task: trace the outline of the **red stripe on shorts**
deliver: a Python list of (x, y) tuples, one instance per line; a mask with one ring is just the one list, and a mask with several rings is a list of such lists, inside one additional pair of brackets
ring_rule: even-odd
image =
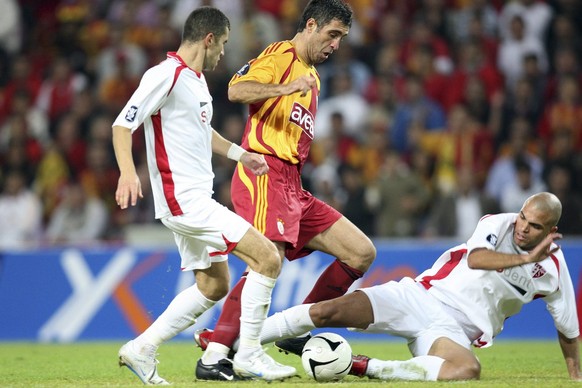
[(236, 242), (230, 242), (223, 234), (222, 237), (226, 245), (226, 249), (224, 251), (220, 251), (212, 252), (208, 255), (212, 257), (215, 256), (228, 254), (234, 250), (238, 243)]

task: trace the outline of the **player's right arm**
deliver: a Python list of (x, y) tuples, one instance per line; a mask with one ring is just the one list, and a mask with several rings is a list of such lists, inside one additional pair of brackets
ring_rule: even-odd
[(554, 241), (563, 237), (558, 233), (549, 233), (529, 254), (508, 254), (484, 248), (473, 249), (467, 257), (469, 268), (476, 269), (495, 270), (501, 268), (508, 268), (525, 264), (542, 261), (550, 255), (559, 250), (559, 246), (553, 245)]
[(115, 195), (116, 201), (121, 209), (126, 209), (130, 204), (135, 207), (138, 197), (143, 198), (141, 185), (132, 156), (132, 133), (149, 117), (160, 109), (167, 96), (172, 84), (174, 73), (160, 65), (150, 69), (144, 74), (140, 83), (113, 124), (112, 128), (113, 146), (120, 173), (117, 189)]
[(137, 198), (143, 198), (141, 183), (137, 174), (132, 155), (132, 132), (130, 128), (118, 125), (113, 125), (113, 147), (120, 172), (120, 176), (115, 196), (116, 201), (121, 209), (126, 209), (130, 203), (134, 207), (137, 202)]
[(582, 381), (582, 374), (580, 370), (579, 343), (578, 338), (568, 338), (560, 332), (558, 330), (558, 336), (561, 349), (565, 360), (569, 375), (572, 380)]
[(302, 76), (286, 84), (263, 83), (255, 81), (242, 81), (230, 86), (228, 90), (228, 97), (231, 102), (249, 104), (266, 100), (270, 98), (293, 94), (299, 92), (304, 97), (308, 92), (317, 86), (315, 77), (311, 76)]

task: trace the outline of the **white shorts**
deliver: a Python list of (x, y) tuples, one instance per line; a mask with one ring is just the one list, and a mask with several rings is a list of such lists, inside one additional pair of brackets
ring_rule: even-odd
[(181, 271), (209, 268), (213, 262), (227, 261), (228, 253), (232, 251), (252, 225), (247, 221), (213, 199), (208, 197), (201, 197), (196, 203), (196, 211), (177, 216), (170, 216), (161, 219), (162, 223), (172, 231), (181, 257)]
[(440, 337), (445, 337), (470, 350), (471, 342), (457, 321), (446, 312), (442, 304), (411, 278), (404, 278), (398, 282), (392, 281), (374, 287), (358, 289), (367, 295), (372, 305), (374, 316), (374, 323), (363, 331), (386, 333), (406, 338), (408, 342), (409, 349), (413, 356), (427, 355), (433, 343)]

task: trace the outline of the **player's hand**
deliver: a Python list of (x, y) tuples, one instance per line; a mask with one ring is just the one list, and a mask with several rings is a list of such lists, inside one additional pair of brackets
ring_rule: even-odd
[(578, 366), (574, 364), (568, 363), (571, 360), (567, 360), (567, 362), (570, 378), (571, 380), (576, 381), (582, 382), (582, 373), (579, 369), (579, 366)]
[(250, 152), (245, 152), (241, 157), (240, 162), (254, 174), (258, 176), (264, 175), (269, 171), (269, 167), (263, 155), (261, 154)]
[(288, 84), (289, 90), (289, 94), (291, 94), (299, 92), (301, 97), (306, 96), (308, 92), (317, 87), (317, 83), (315, 77), (311, 76), (302, 76), (294, 80)]
[(140, 180), (137, 174), (124, 174), (122, 173), (118, 181), (118, 186), (115, 194), (115, 198), (118, 205), (122, 209), (126, 209), (131, 203), (131, 206), (135, 206), (137, 202), (138, 197), (143, 199), (143, 195)]
[(551, 247), (555, 240), (558, 240), (562, 238), (562, 234), (558, 233), (549, 233), (530, 253), (530, 258), (529, 262), (538, 262), (546, 258), (560, 249), (560, 246)]

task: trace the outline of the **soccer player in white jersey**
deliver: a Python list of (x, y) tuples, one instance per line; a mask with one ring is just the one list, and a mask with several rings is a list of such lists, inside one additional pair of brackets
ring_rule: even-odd
[(481, 364), (471, 350), (471, 344), (480, 347), (491, 345), (494, 337), (500, 333), (505, 319), (519, 312), (523, 305), (539, 297), (545, 302), (558, 332), (558, 338), (570, 377), (574, 380), (581, 380), (578, 338), (579, 330), (574, 289), (562, 251), (554, 241), (562, 237), (557, 231), (557, 224), (561, 215), (561, 202), (552, 193), (539, 193), (527, 199), (520, 212), (485, 216), (479, 222), (472, 236), (466, 243), (450, 249), (441, 255), (432, 267), (413, 279), (408, 277), (369, 288), (363, 288), (338, 298), (309, 305), (299, 305), (269, 317), (265, 322), (261, 336), (262, 343), (298, 335), (318, 327), (346, 327), (369, 332), (382, 332), (406, 338), (413, 358), (405, 361), (386, 361), (360, 356), (353, 356), (354, 364), (349, 374), (379, 379), (424, 380), (466, 380), (480, 378)]
[(142, 123), (146, 139), (147, 159), (155, 205), (155, 217), (173, 232), (181, 257), (182, 271), (194, 271), (195, 284), (178, 294), (154, 323), (135, 339), (124, 345), (119, 352), (119, 363), (128, 367), (146, 384), (168, 385), (167, 381), (158, 375), (156, 353), (158, 346), (192, 325), (199, 316), (227, 294), (229, 286), (228, 253), (233, 252), (251, 268), (242, 294), (241, 341), (243, 352), (239, 351), (233, 361), (234, 369), (238, 374), (224, 377), (229, 380), (250, 376), (268, 380), (277, 380), (296, 375), (296, 369), (276, 363), (260, 346), (259, 335), (270, 304), (272, 289), (280, 271), (281, 263), (276, 246), (243, 219), (211, 198), (214, 175), (211, 166), (211, 157), (213, 152), (240, 162), (258, 176), (269, 171), (263, 156), (248, 152), (220, 136), (211, 126), (212, 100), (202, 70), (213, 70), (224, 53), (224, 46), (229, 36), (230, 24), (226, 16), (216, 8), (201, 7), (190, 14), (185, 23), (181, 43), (177, 52), (169, 52), (166, 60), (148, 70), (144, 75), (139, 86), (113, 124), (113, 142), (120, 175), (115, 197), (122, 210), (135, 203), (142, 196), (141, 187), (132, 156), (132, 134)]

